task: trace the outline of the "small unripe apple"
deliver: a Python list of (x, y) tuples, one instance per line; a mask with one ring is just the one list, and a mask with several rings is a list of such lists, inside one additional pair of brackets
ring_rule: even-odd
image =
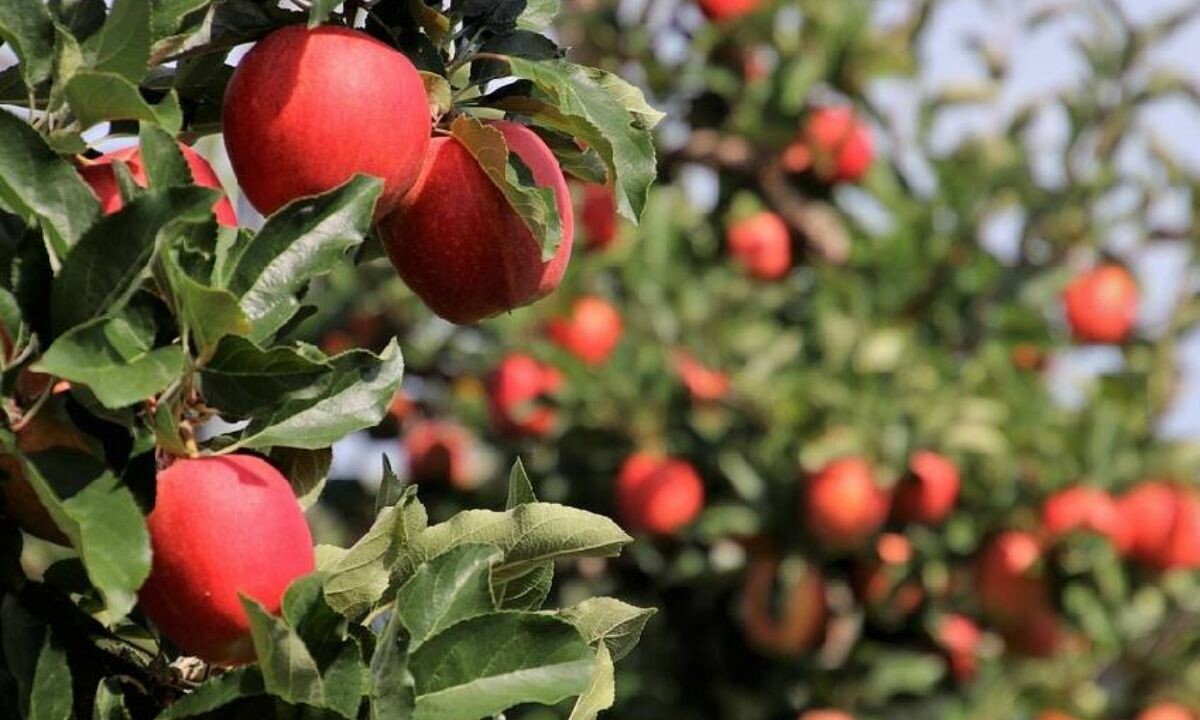
[[(7, 477), (0, 482), (0, 490), (3, 494), (4, 512), (10, 517), (25, 531), (44, 540), (62, 545), (69, 545), (69, 540), (55, 523), (26, 477), (18, 459), (11, 455), (0, 455), (0, 470)], [(68, 422), (51, 415), (48, 409), (44, 409), (36, 415), (17, 434), (17, 446), (26, 456), (57, 448), (63, 448), (88, 452), (92, 451), (85, 436)]]
[(814, 538), (834, 550), (843, 551), (861, 547), (877, 533), (886, 519), (888, 511), (888, 494), (876, 484), (870, 464), (861, 458), (849, 457), (832, 462), (808, 481), (805, 487), (805, 517), (808, 529)]
[(404, 434), (404, 445), (409, 466), (409, 480), (418, 483), (449, 482), (454, 488), (467, 489), (473, 486), (468, 457), (473, 439), (466, 428), (454, 421), (418, 421)]
[[(131, 147), (106, 154), (97, 159), (89, 160), (78, 168), (79, 173), (98, 198), (102, 212), (106, 215), (117, 212), (124, 203), (112, 164), (118, 160), (125, 163), (133, 180), (141, 187), (148, 187), (148, 178), (139, 147)], [(178, 146), (191, 172), (193, 180), (196, 186), (221, 190), (222, 186), (210, 164), (192, 148), (181, 143)], [(223, 196), (213, 206), (218, 224), (235, 228), (238, 223), (234, 208), (227, 197)]]
[(942, 522), (953, 509), (957, 500), (961, 483), (957, 467), (948, 458), (933, 452), (923, 451), (914, 454), (909, 461), (909, 472), (901, 481), (895, 490), (893, 509), (894, 516), (903, 522), (921, 523), (932, 525)]
[(705, 494), (702, 480), (690, 464), (680, 459), (665, 457), (646, 452), (639, 452), (630, 456), (621, 467), (616, 482), (615, 493), (618, 512), (624, 526), (631, 531), (643, 531), (658, 535), (670, 535), (692, 522), (703, 508)]
[(672, 357), (674, 369), (694, 400), (698, 402), (714, 402), (721, 399), (730, 391), (730, 379), (728, 375), (722, 372), (708, 368), (684, 350), (677, 350)]
[(1137, 720), (1196, 720), (1196, 715), (1184, 706), (1175, 703), (1165, 702), (1161, 702), (1146, 708), (1137, 716)]
[[(815, 647), (820, 640), (826, 624), (827, 612), (824, 580), (819, 567), (813, 564), (806, 564), (795, 572), (781, 574), (778, 560), (772, 554), (751, 559), (748, 565), (740, 602), (740, 612), (747, 641), (752, 647), (766, 654), (787, 657), (797, 656)], [(777, 586), (783, 598), (778, 602), (773, 601)]]
[(1137, 559), (1159, 570), (1200, 567), (1200, 499), (1192, 491), (1170, 482), (1150, 481), (1138, 485), (1123, 496), (1119, 502), (1120, 511), (1132, 533), (1131, 554)]
[(254, 207), (267, 216), (293, 200), (330, 191), (361, 173), (381, 178), (385, 186), (375, 208), (376, 220), (392, 210), (416, 180), (430, 141), (432, 121), (424, 85), (416, 69), (404, 54), (364, 33), (328, 24), (311, 30), (300, 24), (280, 28), (258, 42), (238, 65), (226, 89), (222, 120), (225, 142), (239, 184)]
[(793, 172), (802, 172), (810, 169), (823, 181), (833, 183), (859, 181), (871, 167), (874, 155), (873, 143), (870, 131), (866, 124), (857, 119), (852, 108), (841, 106), (831, 106), (815, 109), (809, 117), (800, 138), (787, 148), (781, 160), (785, 168)]
[(977, 560), (976, 583), (980, 607), (996, 624), (1008, 627), (1017, 627), (1049, 605), (1048, 587), (1041, 565), (1044, 552), (1037, 537), (1029, 533), (1017, 531), (1007, 531), (993, 538), (985, 546)]
[(1080, 341), (1096, 343), (1120, 343), (1127, 337), (1134, 325), (1137, 317), (1139, 294), (1136, 282), (1130, 273), (1121, 266), (1111, 264), (1102, 266), (1075, 278), (1065, 290), (1064, 301), (1067, 320), (1075, 337)]
[(757, 10), (762, 0), (698, 0), (698, 4), (705, 17), (713, 22), (718, 23), (728, 22), (752, 13)]
[(619, 311), (609, 302), (599, 297), (589, 296), (578, 299), (572, 306), (572, 312), (569, 318), (551, 320), (547, 327), (547, 333), (552, 340), (587, 364), (595, 366), (603, 364), (610, 356), (619, 342), (623, 331), (623, 322)]
[(1081, 531), (1093, 532), (1108, 538), (1118, 553), (1125, 555), (1131, 550), (1134, 542), (1134, 532), (1121, 512), (1117, 502), (1110, 494), (1100, 488), (1076, 485), (1053, 494), (1044, 503), (1042, 509), (1042, 525), (1050, 539), (1057, 539), (1072, 532)]
[(496, 122), (492, 126), (501, 132), (509, 148), (528, 166), (538, 186), (553, 189), (562, 225), (562, 241), (551, 259), (542, 260), (542, 249), (527, 226), (463, 144), (454, 137), (434, 138), (419, 178), (395, 212), (383, 219), (379, 228), (387, 253), (403, 281), (434, 313), (456, 324), (468, 324), (532, 303), (553, 291), (560, 284), (571, 253), (574, 225), (570, 195), (562, 172), (552, 151), (532, 130), (514, 122)]
[(733, 256), (752, 276), (766, 280), (776, 280), (785, 276), (792, 264), (791, 242), (788, 227), (780, 216), (768, 211), (761, 211), (753, 215), (737, 220), (730, 225), (727, 232), (727, 243)]
[(978, 667), (979, 649), (982, 639), (982, 633), (975, 621), (963, 615), (957, 614), (949, 614), (942, 617), (937, 623), (935, 631), (935, 640), (946, 654), (953, 674), (959, 682), (968, 682), (975, 677)]
[(614, 192), (611, 186), (593, 183), (584, 184), (581, 219), (585, 234), (585, 247), (589, 250), (601, 251), (608, 248), (615, 241), (619, 228)]
[(487, 382), (489, 409), (493, 423), (502, 433), (512, 436), (545, 436), (553, 430), (557, 420), (557, 410), (545, 400), (561, 388), (562, 376), (558, 370), (527, 355), (516, 353), (506, 356), (489, 376)]
[(314, 552), (310, 531), (289, 482), (274, 468), (259, 457), (236, 455), (181, 459), (158, 473), (155, 507), (147, 518), (153, 555), (151, 573), (139, 593), (139, 604), (161, 632), (184, 652), (216, 665), (239, 665), (255, 660), (249, 622), (238, 596), (242, 593), (263, 605), (268, 612), (277, 613), (287, 585), (314, 569)]

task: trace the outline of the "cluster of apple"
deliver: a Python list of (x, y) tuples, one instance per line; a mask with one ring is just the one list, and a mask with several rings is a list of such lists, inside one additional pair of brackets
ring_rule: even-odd
[[(430, 110), (422, 79), (406, 56), (363, 33), (348, 28), (288, 26), (259, 41), (235, 70), (226, 95), (222, 130), (240, 188), (258, 211), (268, 215), (294, 200), (332, 190), (360, 173), (382, 178), (384, 187), (373, 215), (393, 265), (411, 289), (434, 311), (452, 322), (469, 323), (536, 300), (559, 285), (572, 247), (573, 219), (565, 178), (550, 148), (528, 128), (512, 122), (493, 123), (509, 148), (528, 166), (537, 185), (553, 189), (564, 230), (555, 256), (543, 261), (541, 248), (511, 205), (463, 144), (453, 137), (434, 137)], [(152, 573), (138, 595), (141, 606), (164, 634), (186, 652), (216, 664), (238, 665), (253, 660), (248, 621), (237, 593), (242, 592), (276, 613), (288, 583), (314, 569), (312, 538), (288, 481), (269, 464), (253, 455), (176, 459), (158, 473), (156, 503), (147, 521), (153, 550)], [(123, 207), (118, 162), (138, 186), (149, 184), (140, 149), (133, 147), (81, 162), (79, 171), (108, 215)], [(0, 461), (12, 479), (4, 488), (5, 511), (31, 532), (55, 543), (68, 542), (25, 479), (15, 458)], [(70, 426), (43, 412), (19, 430), (19, 448), (30, 453), (56, 447), (95, 451)], [(455, 474), (447, 465), (458, 441), (440, 425), (409, 436), (413, 456), (426, 459), (415, 474)], [(221, 188), (212, 167), (190, 147), (179, 145), (197, 186)], [(228, 198), (221, 197), (213, 208), (220, 225), (236, 227), (239, 221)], [(550, 420), (538, 415), (521, 420), (521, 427), (540, 428)], [(443, 456), (419, 451), (448, 441), (452, 449)], [(578, 343), (571, 332), (560, 330), (565, 343)], [(521, 395), (520, 380), (506, 391)]]
[[(225, 143), (240, 188), (259, 213), (270, 214), (294, 200), (332, 190), (359, 173), (379, 177), (385, 182), (373, 216), (387, 252), (400, 277), (435, 313), (455, 323), (468, 324), (534, 301), (551, 292), (562, 281), (574, 236), (572, 205), (564, 175), (552, 151), (535, 133), (519, 123), (500, 121), (490, 124), (529, 169), (537, 186), (552, 189), (562, 224), (562, 240), (552, 258), (543, 261), (541, 248), (514, 208), (461, 141), (451, 136), (434, 136), (429, 102), (421, 77), (405, 55), (362, 32), (338, 26), (288, 26), (259, 41), (238, 66), (226, 91), (223, 127)], [(126, 162), (136, 183), (146, 185), (138, 148), (130, 148), (89, 162), (80, 170), (109, 213), (121, 207), (121, 198), (112, 163)], [(207, 162), (188, 147), (181, 146), (198, 186), (220, 188), (216, 177)], [(237, 219), (227, 199), (220, 200), (216, 209), (220, 224), (236, 226)]]
[[(792, 174), (810, 173), (824, 184), (851, 183), (860, 181), (870, 169), (874, 158), (874, 148), (869, 128), (846, 106), (827, 106), (815, 109), (809, 116), (800, 134), (784, 151), (780, 159), (783, 169)], [(767, 209), (733, 219), (727, 230), (726, 241), (731, 254), (752, 277), (764, 280), (778, 280), (784, 277), (792, 267), (793, 255), (788, 225), (779, 214)]]

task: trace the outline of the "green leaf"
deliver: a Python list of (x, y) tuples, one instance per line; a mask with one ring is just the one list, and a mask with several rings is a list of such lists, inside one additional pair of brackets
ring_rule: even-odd
[(309, 10), (308, 17), (308, 28), (312, 29), (317, 27), (326, 21), (331, 13), (337, 6), (341, 4), (342, 0), (312, 0)]
[(195, 279), (181, 268), (173, 253), (167, 252), (160, 255), (181, 326), (187, 330), (192, 341), (199, 352), (200, 362), (205, 362), (215, 351), (221, 339), (227, 336), (243, 336), (250, 333), (251, 325), (234, 295), (226, 290), (208, 286)]
[(542, 32), (552, 25), (560, 10), (560, 0), (528, 0), (524, 10), (517, 21), (517, 26), (523, 29), (538, 32)]
[(467, 115), (459, 115), (450, 126), (451, 133), (471, 154), (491, 181), (504, 195), (509, 204), (518, 214), (542, 250), (542, 260), (548, 260), (554, 256), (563, 239), (562, 219), (559, 215), (553, 189), (536, 185), (530, 173), (514, 152), (510, 153), (503, 136), (499, 130)]
[(496, 605), (491, 593), (490, 568), (503, 556), (498, 547), (487, 545), (470, 544), (459, 546), (419, 567), (409, 580), (399, 589), (394, 607), (410, 634), (410, 650), (415, 651), (427, 640), (453, 625), (468, 619), (495, 612)]
[(377, 516), (387, 507), (397, 504), (405, 497), (406, 492), (415, 492), (415, 488), (410, 490), (404, 486), (391, 466), (391, 462), (387, 455), (381, 455), (382, 475), (380, 485), (376, 495), (375, 504), (375, 512)]
[(506, 510), (511, 510), (521, 505), (537, 502), (533, 487), (524, 467), (522, 460), (518, 457), (511, 468), (506, 506)]
[(146, 0), (115, 0), (111, 13), (99, 33), (85, 44), (85, 48), (93, 54), (92, 66), (95, 70), (116, 74), (136, 85), (145, 76), (150, 55), (151, 33), (150, 23), (151, 3)]
[(54, 632), (47, 628), (46, 638), (39, 653), (30, 697), (29, 720), (71, 720), (74, 716), (72, 708), (73, 695), (71, 681), (71, 674), (65, 651)]
[(639, 608), (610, 597), (599, 597), (583, 601), (574, 607), (562, 610), (559, 615), (573, 625), (589, 644), (603, 643), (609, 650), (614, 661), (620, 661), (636, 645), (647, 622), (657, 611), (652, 608)]
[(137, 85), (117, 73), (88, 70), (80, 70), (71, 77), (65, 88), (66, 98), (81, 125), (85, 128), (108, 120), (138, 120), (156, 124), (172, 135), (178, 134), (182, 125), (182, 113), (176, 93), (172, 89), (156, 106), (148, 104), (140, 93)]
[(146, 172), (149, 188), (159, 190), (174, 186), (188, 186), (193, 184), (192, 174), (175, 138), (160, 128), (150, 124), (143, 124), (139, 131), (139, 143), (141, 160)]
[(262, 349), (246, 338), (230, 336), (218, 343), (216, 351), (201, 370), (201, 375), (207, 402), (234, 419), (263, 413), (286, 395), (304, 391), (320, 381), (329, 370), (328, 364), (315, 361), (295, 348), (277, 347), (268, 350)]
[(231, 670), (206, 681), (193, 692), (182, 697), (158, 716), (158, 720), (171, 720), (206, 715), (240, 699), (264, 694), (266, 690), (262, 674), (257, 666), (250, 666)]
[[(112, 621), (122, 619), (135, 604), (137, 591), (150, 572), (150, 549), (149, 536), (141, 510), (129, 489), (100, 461), (83, 452), (59, 448), (27, 456), (17, 451), (10, 436), (6, 439), (9, 451), (18, 457), (25, 477), (55, 522), (79, 553), (90, 580), (103, 597)], [(74, 492), (60, 495), (56, 487), (68, 484)]]
[(156, 41), (171, 35), (179, 31), (184, 18), (211, 4), (213, 0), (154, 0), (151, 4), (151, 15), (150, 24), (152, 38)]
[(419, 565), (459, 545), (470, 543), (497, 545), (504, 553), (504, 559), (493, 568), (493, 576), (496, 581), (504, 582), (533, 571), (545, 562), (568, 557), (612, 557), (632, 539), (608, 518), (570, 507), (549, 503), (538, 502), (525, 504), (504, 512), (481, 510), (464, 511), (445, 522), (428, 528), (409, 543), (395, 567), (393, 578), (403, 583)]
[(594, 720), (601, 711), (611, 708), (615, 699), (615, 672), (613, 660), (606, 645), (601, 644), (596, 651), (596, 664), (587, 689), (577, 699), (568, 720)]
[[(53, 68), (55, 41), (55, 31), (52, 18), (45, 4), (40, 0), (5, 0), (0, 6), (0, 40), (10, 45), (19, 59), (19, 67), (25, 79), (26, 85), (31, 88), (49, 78)], [(0, 129), (0, 137), (5, 133)]]
[(440, 74), (424, 71), (419, 71), (428, 98), (431, 114), (435, 122), (450, 111), (453, 107), (452, 88), (448, 80)]
[(341, 647), (341, 651), (328, 668), (323, 676), (326, 698), (326, 706), (348, 720), (356, 720), (364, 696), (370, 689), (370, 674), (369, 669), (362, 659), (362, 651), (357, 639), (353, 639)]
[(94, 700), (93, 715), (93, 720), (132, 720), (132, 716), (125, 704), (120, 684), (114, 678), (104, 678), (98, 684)]
[(370, 664), (370, 717), (374, 720), (411, 720), (416, 701), (415, 681), (409, 666), (409, 639), (398, 613), (393, 612), (380, 637)]
[(296, 200), (269, 217), (260, 232), (231, 249), (222, 266), (217, 269), (218, 285), (227, 288), (237, 296), (252, 326), (252, 340), (266, 340), (281, 328), (300, 309), (298, 295), (311, 280), (328, 272), (347, 260), (347, 254), (362, 242), (369, 230), (375, 203), (383, 186), (377, 178), (359, 175), (338, 188), (322, 195)]
[(361, 538), (331, 567), (324, 588), (326, 599), (330, 606), (347, 617), (355, 618), (367, 613), (383, 595), (388, 586), (391, 568), (402, 549), (426, 529), (427, 520), (424, 506), (417, 500), (415, 487), (409, 485), (396, 505), (387, 507), (378, 515), (370, 530)]
[(458, 623), (430, 640), (413, 652), (411, 665), (417, 688), (415, 720), (476, 720), (524, 703), (552, 704), (586, 691), (595, 663), (595, 655), (570, 625), (551, 616), (521, 613), (496, 613)]
[(117, 213), (103, 217), (90, 228), (66, 258), (52, 288), (52, 320), (56, 329), (61, 332), (120, 309), (137, 289), (163, 238), (188, 223), (207, 222), (210, 218), (215, 192), (208, 189), (189, 187), (148, 193), (127, 204)]
[(64, 256), (99, 216), (99, 204), (94, 194), (71, 165), (54, 153), (34, 129), (8, 112), (0, 112), (0, 201), (28, 223), (40, 222), (50, 241), (51, 248), (60, 257)]
[(554, 573), (554, 563), (549, 561), (536, 567), (529, 572), (505, 582), (494, 584), (493, 591), (499, 607), (506, 610), (540, 610), (552, 588)]
[(649, 189), (657, 174), (655, 152), (650, 131), (663, 115), (648, 105), (639, 90), (616, 76), (598, 69), (576, 65), (565, 60), (532, 61), (509, 56), (510, 73), (515, 77), (530, 80), (544, 96), (545, 100), (511, 97), (497, 103), (501, 108), (529, 115), (536, 123), (584, 140), (603, 157), (610, 172), (619, 213), (636, 224), (645, 205)]
[(261, 670), (265, 691), (290, 703), (301, 703), (320, 707), (324, 705), (325, 697), (323, 683), (316, 664), (300, 637), (282, 620), (270, 614), (257, 601), (242, 595), (241, 601), (248, 617), (258, 665)]
[(318, 500), (325, 483), (332, 460), (332, 449), (328, 447), (315, 449), (300, 449), (284, 447), (271, 448), (269, 455), (272, 462), (289, 481), (302, 507), (308, 509)]
[(145, 335), (138, 332), (126, 316), (98, 318), (75, 328), (57, 338), (35, 366), (36, 370), (87, 386), (101, 403), (109, 409), (117, 409), (143, 401), (163, 390), (183, 373), (185, 362), (184, 352), (178, 344), (151, 348)]
[[(221, 343), (215, 356), (202, 371), (205, 390), (214, 408), (247, 407), (234, 398), (240, 387), (251, 393), (248, 384), (256, 381), (275, 383), (276, 387), (291, 386), (274, 397), (273, 402), (256, 409), (250, 423), (237, 438), (235, 445), (248, 448), (286, 447), (316, 449), (327, 447), (351, 432), (376, 426), (383, 418), (403, 375), (403, 360), (394, 339), (379, 356), (360, 350), (348, 352), (315, 365), (321, 372), (309, 378), (307, 367), (300, 364), (305, 360), (298, 352), (278, 348), (270, 352), (259, 349), (242, 339), (230, 336)], [(302, 385), (294, 369), (307, 380)], [(232, 348), (228, 353), (223, 350), (227, 345)]]

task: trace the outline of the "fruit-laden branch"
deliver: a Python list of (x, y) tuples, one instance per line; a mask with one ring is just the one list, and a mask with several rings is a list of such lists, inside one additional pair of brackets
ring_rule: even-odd
[(826, 202), (807, 198), (790, 182), (787, 173), (776, 157), (766, 156), (744, 138), (726, 135), (710, 130), (695, 130), (685, 145), (665, 155), (664, 161), (668, 166), (683, 162), (700, 163), (717, 169), (744, 174), (755, 178), (765, 199), (796, 233), (803, 237), (810, 248), (827, 262), (843, 263), (849, 255), (849, 236), (838, 212)]

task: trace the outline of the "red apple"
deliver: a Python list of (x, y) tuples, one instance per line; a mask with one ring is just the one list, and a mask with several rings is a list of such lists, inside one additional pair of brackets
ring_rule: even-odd
[(1006, 627), (1017, 627), (1036, 614), (1046, 609), (1049, 604), (1049, 589), (1041, 567), (1043, 552), (1039, 539), (1028, 532), (1008, 531), (993, 538), (984, 548), (977, 560), (976, 583), (980, 608), (997, 624)]
[(1076, 485), (1053, 494), (1044, 503), (1042, 509), (1042, 525), (1049, 537), (1054, 540), (1076, 531), (1094, 532), (1108, 538), (1118, 552), (1123, 555), (1131, 550), (1134, 540), (1133, 530), (1128, 524), (1115, 499), (1102, 489), (1080, 485)]
[[(100, 202), (101, 210), (105, 215), (117, 212), (124, 204), (116, 179), (113, 162), (119, 160), (126, 164), (133, 180), (141, 187), (148, 187), (147, 172), (142, 161), (140, 147), (131, 147), (106, 154), (79, 167), (78, 171)], [(191, 172), (193, 180), (197, 186), (221, 190), (222, 186), (210, 164), (192, 148), (181, 143), (179, 147)], [(213, 206), (218, 223), (224, 226), (236, 227), (238, 223), (236, 214), (228, 198), (223, 196)]]
[(805, 518), (809, 531), (818, 541), (834, 550), (848, 550), (863, 546), (882, 527), (888, 512), (888, 494), (876, 484), (870, 464), (861, 458), (851, 457), (833, 462), (808, 481), (805, 488)]
[(674, 369), (694, 400), (698, 402), (714, 402), (724, 397), (730, 389), (730, 380), (727, 374), (709, 368), (702, 364), (686, 351), (681, 349), (674, 352), (672, 358)]
[(1175, 703), (1165, 702), (1161, 702), (1146, 708), (1137, 716), (1137, 720), (1196, 720), (1196, 715), (1184, 706)]
[(942, 522), (953, 509), (959, 495), (960, 481), (958, 469), (950, 460), (934, 452), (923, 451), (914, 454), (909, 461), (909, 474), (902, 479), (895, 492), (893, 510), (894, 516), (901, 521), (933, 525)]
[(1120, 510), (1131, 530), (1132, 539), (1130, 543), (1132, 555), (1141, 561), (1160, 570), (1200, 567), (1200, 499), (1192, 491), (1170, 482), (1153, 481), (1143, 483), (1132, 489), (1119, 502)]
[(248, 620), (238, 594), (258, 600), (270, 613), (278, 613), (283, 594), (290, 582), (314, 570), (314, 553), (310, 531), (289, 482), (266, 461), (248, 454), (178, 460), (158, 474), (155, 506), (147, 519), (153, 553), (152, 570), (138, 596), (142, 609), (168, 639), (188, 654), (218, 665), (239, 665), (255, 660)]
[(404, 435), (404, 445), (409, 465), (409, 476), (412, 482), (424, 483), (449, 482), (454, 488), (469, 489), (474, 485), (468, 462), (468, 456), (473, 439), (469, 431), (457, 422), (428, 420), (415, 422)]
[(856, 182), (864, 176), (872, 164), (874, 152), (870, 130), (865, 124), (857, 119), (851, 107), (830, 107), (815, 109), (810, 116), (800, 138), (785, 150), (782, 160), (784, 167), (794, 173), (812, 169), (819, 178), (826, 182)]
[(732, 223), (727, 230), (727, 243), (732, 254), (746, 269), (751, 275), (764, 280), (775, 280), (784, 277), (790, 268), (792, 261), (791, 241), (787, 226), (779, 215), (767, 211), (762, 211)]
[(1099, 267), (1074, 279), (1063, 293), (1067, 320), (1075, 337), (1080, 341), (1096, 343), (1119, 343), (1127, 337), (1136, 322), (1139, 296), (1137, 284), (1129, 272), (1120, 266), (1111, 264)]
[(949, 614), (942, 617), (936, 625), (935, 640), (946, 654), (953, 674), (959, 682), (968, 682), (975, 677), (978, 667), (979, 648), (983, 636), (975, 621), (963, 615)]
[(1019, 654), (1031, 657), (1045, 658), (1054, 656), (1073, 643), (1073, 638), (1063, 625), (1062, 620), (1056, 612), (1046, 606), (1034, 610), (1018, 622), (1003, 629), (1002, 633), (1008, 648)]
[(813, 564), (805, 564), (801, 572), (780, 575), (778, 560), (771, 554), (752, 559), (748, 564), (742, 590), (739, 609), (747, 642), (756, 649), (765, 654), (789, 657), (797, 656), (815, 647), (820, 640), (826, 624), (827, 612), (824, 581), (819, 567)]
[(585, 232), (585, 247), (589, 250), (603, 250), (611, 246), (617, 236), (619, 225), (613, 189), (607, 185), (589, 183), (584, 186), (581, 219)]
[(512, 436), (545, 436), (553, 430), (557, 420), (557, 411), (544, 400), (559, 390), (562, 384), (562, 376), (556, 369), (524, 354), (509, 354), (487, 378), (489, 409), (493, 423), (502, 433)]
[(911, 544), (905, 536), (897, 533), (886, 533), (879, 537), (876, 547), (876, 558), (856, 566), (853, 577), (855, 589), (863, 605), (878, 619), (894, 624), (913, 614), (924, 600), (924, 590), (919, 581), (912, 577), (910, 563), (913, 553)]
[(685, 461), (644, 452), (639, 452), (630, 456), (623, 465), (616, 480), (615, 495), (619, 516), (627, 529), (661, 535), (673, 534), (694, 520), (703, 507), (705, 494), (702, 480), (691, 465)]
[(384, 187), (375, 209), (376, 220), (392, 210), (415, 182), (430, 142), (431, 116), (422, 80), (407, 56), (362, 32), (327, 24), (311, 30), (300, 24), (280, 28), (257, 43), (238, 65), (226, 89), (223, 112), (223, 131), (229, 156), (240, 185), (254, 207), (266, 216), (295, 199), (330, 191), (360, 173), (382, 178)]
[(572, 313), (569, 318), (551, 320), (547, 327), (548, 335), (555, 343), (573, 354), (585, 363), (594, 366), (603, 364), (609, 357), (619, 342), (623, 331), (623, 323), (620, 313), (610, 302), (597, 297), (589, 296), (578, 299), (572, 306)]
[(712, 22), (721, 23), (731, 21), (751, 13), (758, 9), (762, 0), (698, 0), (698, 5), (705, 16)]
[(553, 291), (560, 283), (570, 256), (574, 231), (571, 201), (566, 182), (554, 154), (537, 135), (524, 126), (510, 122), (494, 122), (510, 148), (529, 167), (538, 186), (554, 189), (563, 232), (562, 243), (552, 258), (543, 262), (541, 246), (498, 188), (490, 180), (464, 145), (451, 136), (433, 139), (421, 175), (396, 212), (385, 218), (379, 227), (386, 250), (401, 278), (436, 314), (454, 323), (467, 324), (534, 302)]

